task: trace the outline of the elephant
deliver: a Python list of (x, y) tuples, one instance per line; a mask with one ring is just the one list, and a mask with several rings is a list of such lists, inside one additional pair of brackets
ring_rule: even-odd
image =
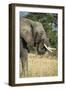
[(22, 73), (26, 78), (28, 75), (28, 52), (30, 52), (29, 48), (28, 50), (28, 45), (31, 45), (32, 47), (36, 47), (37, 54), (41, 54), (39, 55), (44, 54), (45, 54), (45, 53), (48, 49), (49, 52), (53, 52), (51, 51), (53, 50), (49, 49), (50, 45), (49, 40), (42, 24), (42, 23), (35, 21), (34, 21), (30, 19), (24, 18), (20, 18), (20, 57), (22, 65)]

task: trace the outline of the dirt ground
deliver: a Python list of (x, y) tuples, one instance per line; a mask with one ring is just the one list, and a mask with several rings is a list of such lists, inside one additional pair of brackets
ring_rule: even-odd
[(58, 62), (56, 57), (50, 55), (50, 56), (45, 55), (41, 56), (36, 54), (29, 53), (31, 54), (28, 54), (28, 77), (38, 77), (51, 76), (57, 76), (58, 72)]

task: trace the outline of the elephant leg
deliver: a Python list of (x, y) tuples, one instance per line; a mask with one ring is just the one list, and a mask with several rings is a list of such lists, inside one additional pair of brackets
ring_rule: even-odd
[(27, 60), (23, 60), (22, 63), (22, 71), (23, 69), (22, 74), (25, 78), (26, 77), (28, 76), (28, 61)]
[(20, 37), (20, 53), (21, 65), (22, 66), (21, 71), (22, 69), (21, 74), (21, 78), (23, 76), (24, 77), (28, 75), (28, 52), (26, 48), (24, 48), (22, 39)]
[(23, 77), (27, 77), (28, 75), (28, 54), (26, 49), (24, 49), (24, 53), (23, 51), (21, 59), (22, 67), (22, 75)]

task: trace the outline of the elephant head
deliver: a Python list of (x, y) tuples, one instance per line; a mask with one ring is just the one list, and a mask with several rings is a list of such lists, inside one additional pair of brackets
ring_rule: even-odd
[[(20, 21), (20, 38), (23, 38), (27, 45), (29, 44), (33, 46), (34, 47), (38, 48), (37, 49), (38, 54), (44, 54), (46, 50), (47, 51), (48, 49), (48, 51), (53, 52), (49, 49), (51, 48), (47, 48), (50, 46), (49, 39), (48, 39), (45, 31), (42, 24), (39, 22), (34, 21), (26, 18), (21, 18)], [(28, 48), (28, 47), (27, 46), (27, 48)]]

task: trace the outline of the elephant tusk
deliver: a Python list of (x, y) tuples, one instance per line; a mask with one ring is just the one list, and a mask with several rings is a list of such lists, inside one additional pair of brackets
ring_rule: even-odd
[(56, 51), (56, 48), (47, 47), (51, 50)]
[(46, 43), (45, 45), (44, 43), (45, 48), (52, 53), (53, 52), (50, 47), (47, 47)]

